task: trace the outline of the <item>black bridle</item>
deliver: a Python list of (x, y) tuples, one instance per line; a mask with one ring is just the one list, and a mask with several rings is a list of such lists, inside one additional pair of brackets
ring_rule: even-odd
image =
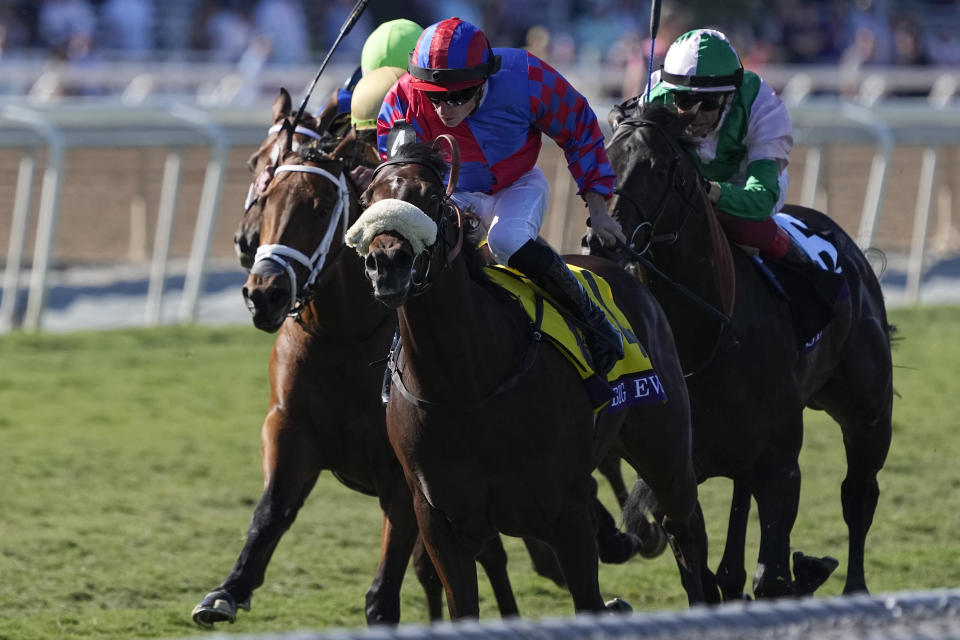
[[(683, 375), (689, 378), (707, 367), (717, 353), (724, 332), (731, 323), (731, 318), (717, 307), (664, 272), (644, 255), (654, 244), (672, 244), (676, 242), (696, 208), (697, 200), (703, 201), (705, 197), (699, 181), (694, 183), (692, 189), (688, 188), (688, 182), (680, 171), (682, 148), (663, 131), (657, 122), (636, 117), (623, 120), (615, 127), (628, 126), (631, 130), (615, 137), (611, 144), (621, 136), (630, 135), (642, 127), (648, 127), (662, 137), (671, 149), (672, 155), (667, 172), (666, 186), (658, 199), (652, 216), (644, 215), (645, 207), (627, 191), (617, 188), (613, 192), (634, 207), (641, 221), (631, 231), (627, 245), (621, 248), (628, 256), (698, 306), (719, 320), (720, 328), (713, 346), (703, 363)], [(675, 196), (681, 201), (683, 214), (677, 226), (671, 231), (658, 234), (657, 230), (666, 212), (671, 196)], [(638, 247), (637, 238), (642, 232), (648, 235)]]
[[(672, 155), (667, 172), (666, 186), (658, 199), (651, 215), (645, 215), (645, 208), (639, 200), (623, 189), (615, 188), (614, 192), (618, 197), (627, 201), (637, 211), (640, 221), (629, 234), (630, 240), (630, 248), (642, 254), (648, 250), (651, 244), (672, 244), (677, 241), (690, 216), (695, 210), (695, 200), (702, 195), (696, 182), (690, 190), (687, 181), (680, 170), (682, 149), (662, 131), (656, 122), (639, 118), (630, 118), (620, 122), (617, 127), (630, 127), (630, 131), (624, 135), (632, 135), (634, 130), (644, 127), (648, 127), (662, 136), (671, 148)], [(667, 209), (667, 203), (674, 194), (683, 202), (683, 214), (677, 226), (672, 231), (658, 233), (657, 230)], [(646, 231), (648, 236), (641, 246), (637, 247), (636, 238), (641, 231)]]
[[(536, 302), (536, 319), (530, 323), (530, 337), (520, 359), (518, 368), (487, 394), (475, 400), (460, 402), (436, 402), (418, 396), (409, 390), (405, 384), (397, 364), (403, 344), (398, 341), (396, 349), (392, 349), (387, 358), (387, 369), (394, 385), (407, 402), (421, 409), (437, 410), (454, 413), (470, 413), (478, 410), (495, 398), (513, 389), (532, 367), (537, 359), (543, 339), (541, 328), (543, 317), (543, 300), (538, 296)], [(426, 259), (427, 265), (418, 280), (411, 279), (411, 292), (408, 297), (420, 295), (432, 285), (434, 280), (431, 276), (431, 265), (439, 260), (442, 264), (439, 274), (450, 269), (454, 260), (461, 251), (464, 233), (464, 220), (461, 210), (448, 194), (444, 193), (431, 196), (436, 202), (435, 216), (429, 216), (438, 224), (437, 240), (415, 257), (412, 269), (417, 274), (417, 260)], [(432, 165), (417, 159), (397, 158), (386, 161), (378, 167), (370, 184), (373, 185), (380, 171), (386, 166), (415, 164), (428, 170), (442, 190), (443, 179)], [(457, 240), (450, 243), (447, 231), (451, 222), (457, 225)]]

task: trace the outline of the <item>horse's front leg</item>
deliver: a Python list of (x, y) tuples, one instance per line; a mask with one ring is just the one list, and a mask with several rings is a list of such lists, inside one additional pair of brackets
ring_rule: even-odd
[[(409, 492), (402, 480), (398, 477), (395, 490), (389, 498), (381, 498), (383, 513), (381, 540), (381, 557), (373, 581), (366, 594), (366, 619), (368, 624), (397, 624), (400, 618), (400, 591), (405, 571), (418, 536), (418, 529)], [(429, 602), (430, 591), (425, 584)]]
[(264, 422), (261, 439), (265, 488), (253, 514), (245, 544), (231, 572), (219, 587), (208, 593), (192, 612), (193, 621), (202, 626), (211, 627), (217, 622), (235, 621), (238, 607), (249, 610), (251, 593), (263, 583), (266, 568), (279, 540), (292, 523), (321, 472), (306, 422), (294, 420), (284, 412), (274, 408), (268, 414)]
[(799, 467), (795, 458), (770, 465), (771, 472), (756, 485), (753, 492), (756, 499), (761, 532), (757, 567), (753, 583), (754, 596), (758, 598), (780, 597), (793, 594), (794, 590), (790, 569), (790, 535), (797, 516), (801, 479)]
[(426, 549), (432, 560), (446, 591), (449, 614), (452, 619), (468, 617), (479, 618), (479, 596), (477, 579), (476, 558), (480, 550), (479, 544), (474, 547), (468, 547), (456, 534), (451, 523), (441, 512), (430, 505), (418, 487), (412, 486), (414, 506), (421, 535)]
[(586, 491), (583, 501), (570, 500), (558, 517), (552, 538), (549, 542), (554, 551), (564, 574), (576, 611), (598, 612), (604, 610), (604, 603), (599, 590), (598, 570), (599, 562), (596, 538), (596, 523), (593, 511), (592, 497), (594, 492)]
[(746, 582), (745, 557), (746, 534), (752, 497), (748, 488), (743, 482), (734, 481), (731, 502), (726, 540), (722, 558), (717, 570), (717, 581), (724, 601), (741, 600), (745, 598), (743, 591)]
[(507, 571), (507, 563), (508, 559), (499, 534), (486, 541), (477, 557), (478, 561), (484, 569), (490, 582), (501, 616), (505, 617), (518, 616), (519, 612)]

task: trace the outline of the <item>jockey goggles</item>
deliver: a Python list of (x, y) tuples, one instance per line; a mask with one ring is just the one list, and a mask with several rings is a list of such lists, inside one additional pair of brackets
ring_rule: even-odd
[(699, 104), (701, 111), (714, 111), (722, 107), (729, 93), (725, 92), (707, 92), (673, 91), (673, 96), (674, 104), (680, 109), (687, 111), (693, 109)]
[(443, 103), (449, 106), (458, 107), (464, 105), (475, 97), (482, 84), (455, 91), (439, 92), (424, 92), (428, 99), (435, 105)]

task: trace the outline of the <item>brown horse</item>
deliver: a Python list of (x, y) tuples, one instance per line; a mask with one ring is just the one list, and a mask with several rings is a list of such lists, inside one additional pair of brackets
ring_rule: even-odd
[(890, 444), (893, 389), (889, 326), (879, 283), (863, 253), (835, 222), (817, 211), (789, 205), (784, 210), (830, 240), (850, 294), (836, 303), (836, 314), (815, 341), (799, 349), (790, 301), (773, 287), (749, 255), (718, 234), (713, 211), (704, 195), (697, 169), (679, 140), (684, 123), (673, 110), (653, 105), (616, 106), (609, 118), (614, 131), (606, 149), (619, 180), (612, 211), (632, 241), (632, 257), (612, 256), (635, 261), (637, 254), (662, 275), (649, 275), (650, 285), (671, 321), (688, 380), (693, 415), (694, 455), (700, 480), (720, 475), (734, 479), (734, 495), (728, 539), (717, 577), (725, 598), (742, 598), (745, 579), (744, 541), (751, 494), (757, 500), (762, 537), (753, 589), (757, 597), (812, 593), (828, 576), (836, 561), (794, 554), (795, 582), (790, 575), (790, 535), (797, 513), (800, 489), (798, 458), (802, 442), (804, 406), (825, 411), (840, 424), (847, 458), (847, 474), (842, 486), (843, 515), (849, 530), (849, 560), (844, 593), (866, 591), (864, 560), (865, 540), (878, 500), (877, 474), (882, 467)]
[[(539, 334), (515, 302), (487, 280), (478, 248), (463, 240), (459, 212), (446, 195), (440, 177), (446, 169), (439, 154), (428, 145), (410, 144), (380, 169), (362, 198), (371, 207), (390, 204), (384, 218), (367, 221), (370, 209), (354, 227), (370, 238), (365, 270), (377, 299), (398, 312), (401, 349), (393, 362), (393, 388), (387, 410), (387, 430), (412, 492), (422, 537), (444, 583), (451, 617), (478, 616), (476, 554), (499, 533), (540, 538), (555, 550), (577, 610), (599, 611), (605, 607), (598, 587), (592, 470), (618, 432), (621, 453), (654, 490), (678, 560), (682, 582), (691, 603), (705, 600), (702, 569), (706, 559), (705, 536), (690, 453), (690, 429), (686, 390), (668, 322), (651, 294), (615, 264), (601, 259), (580, 256), (577, 262), (609, 280), (617, 304), (624, 310), (639, 341), (647, 347), (670, 401), (635, 407), (618, 414), (604, 411), (595, 431), (593, 408), (580, 376), (551, 343), (541, 344)], [(418, 232), (400, 231), (395, 219), (406, 216), (413, 207), (413, 226), (434, 223), (435, 237), (420, 250)]]

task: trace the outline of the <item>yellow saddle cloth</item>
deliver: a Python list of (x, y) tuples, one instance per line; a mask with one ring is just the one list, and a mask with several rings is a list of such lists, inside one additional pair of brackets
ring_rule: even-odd
[(539, 330), (553, 342), (572, 364), (583, 379), (596, 412), (609, 407), (609, 411), (621, 411), (633, 406), (667, 401), (667, 394), (644, 348), (634, 333), (626, 317), (614, 302), (609, 284), (594, 273), (573, 265), (567, 265), (594, 301), (606, 314), (613, 326), (619, 329), (623, 339), (624, 355), (604, 378), (593, 370), (583, 334), (579, 327), (562, 315), (544, 291), (522, 273), (505, 266), (496, 265), (486, 267), (487, 273), (492, 281), (508, 291), (522, 306), (532, 321), (537, 322), (537, 298), (545, 301)]

